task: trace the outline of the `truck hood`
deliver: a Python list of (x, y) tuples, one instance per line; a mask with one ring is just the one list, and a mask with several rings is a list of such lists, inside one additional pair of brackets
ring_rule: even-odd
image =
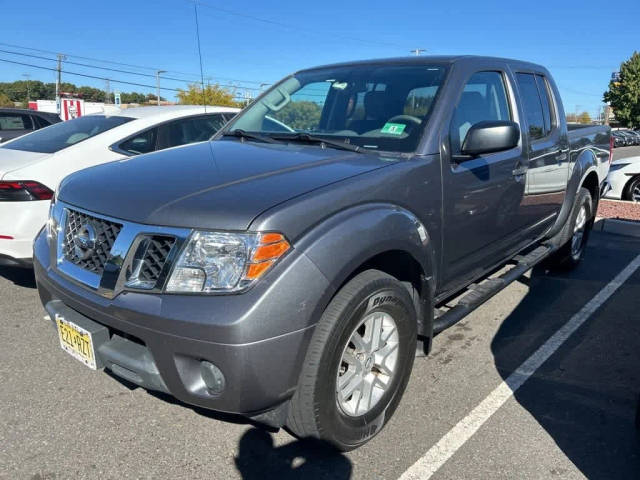
[(235, 140), (221, 140), (180, 147), (98, 166), (72, 174), (62, 182), (59, 193), (60, 200), (93, 212), (138, 223), (164, 226), (234, 230), (246, 230), (256, 216), (275, 205), (323, 186), (388, 165), (389, 161), (376, 154), (363, 154), (303, 145), (246, 143)]
[[(47, 157), (51, 156), (51, 154), (47, 153), (32, 152), (19, 150), (15, 150), (8, 148), (4, 148), (0, 146), (0, 180), (9, 172), (20, 169), (40, 161)], [(26, 179), (21, 180), (34, 180), (30, 178)]]

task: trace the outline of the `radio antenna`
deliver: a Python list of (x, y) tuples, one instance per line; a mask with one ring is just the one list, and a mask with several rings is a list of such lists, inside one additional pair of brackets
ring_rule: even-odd
[(195, 0), (194, 3), (194, 8), (196, 28), (197, 40), (199, 57), (201, 78), (202, 97), (202, 101), (205, 113), (206, 113), (206, 100), (204, 79), (203, 66), (201, 50), (201, 46), (199, 30), (198, 12), (197, 8), (198, 2)]

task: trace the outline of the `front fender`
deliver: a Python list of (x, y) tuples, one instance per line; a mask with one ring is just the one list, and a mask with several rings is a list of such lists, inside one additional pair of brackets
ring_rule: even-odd
[(436, 272), (435, 252), (431, 237), (422, 223), (413, 213), (399, 206), (383, 203), (370, 203), (353, 207), (327, 219), (310, 230), (296, 245), (317, 267), (325, 276), (330, 284), (337, 289), (361, 265), (376, 255), (390, 251), (400, 251), (408, 253), (421, 267), (431, 296), (434, 291)]

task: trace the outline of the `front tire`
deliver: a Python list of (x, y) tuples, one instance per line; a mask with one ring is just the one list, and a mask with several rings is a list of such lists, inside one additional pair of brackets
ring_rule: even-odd
[(379, 433), (395, 411), (407, 384), (413, 363), (417, 339), (416, 314), (413, 302), (405, 286), (392, 276), (376, 270), (368, 270), (359, 274), (342, 287), (325, 310), (316, 328), (309, 347), (296, 392), (292, 398), (286, 425), (292, 433), (301, 438), (317, 438), (342, 451), (348, 451), (365, 443)]
[(576, 267), (580, 262), (584, 254), (586, 246), (594, 221), (593, 203), (591, 195), (588, 189), (582, 187), (578, 192), (573, 208), (567, 222), (562, 232), (562, 245), (557, 252), (553, 255), (548, 264), (551, 268), (571, 269)]

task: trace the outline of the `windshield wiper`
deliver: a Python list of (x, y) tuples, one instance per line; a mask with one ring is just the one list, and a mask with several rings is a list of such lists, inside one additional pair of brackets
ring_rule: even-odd
[(315, 143), (330, 147), (359, 153), (364, 153), (365, 149), (359, 146), (335, 140), (331, 140), (321, 137), (311, 135), (307, 133), (295, 133), (297, 134), (283, 135), (275, 135), (273, 138), (290, 141), (297, 141), (307, 143)]
[(232, 136), (240, 138), (245, 138), (249, 139), (256, 140), (266, 143), (281, 143), (281, 142), (271, 137), (252, 132), (248, 132), (244, 130), (240, 129), (236, 129), (224, 132), (221, 136)]

